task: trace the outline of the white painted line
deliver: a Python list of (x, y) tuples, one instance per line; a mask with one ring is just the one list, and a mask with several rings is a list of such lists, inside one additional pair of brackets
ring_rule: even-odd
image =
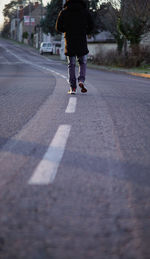
[(61, 74), (60, 73), (55, 71), (54, 73), (57, 75), (61, 76)]
[(66, 79), (66, 76), (65, 76), (61, 74), (61, 77), (65, 79)]
[(76, 97), (70, 97), (68, 105), (65, 111), (65, 113), (74, 113), (76, 109), (77, 99)]
[(0, 62), (0, 65), (11, 65), (22, 64), (22, 62), (2, 62), (4, 63)]
[(36, 64), (33, 63), (24, 59), (25, 58), (22, 58), (11, 51), (5, 48), (4, 48), (6, 51), (18, 59), (23, 63), (33, 65), (31, 66), (35, 67), (45, 70), (55, 73), (57, 75), (58, 75), (67, 80), (67, 77), (56, 71), (49, 68), (47, 68), (43, 66)]
[(57, 173), (58, 168), (62, 158), (69, 135), (71, 129), (71, 125), (60, 125), (49, 147), (42, 160), (37, 167), (34, 172), (32, 176), (29, 181), (29, 184), (34, 185), (45, 185), (49, 184), (53, 182)]

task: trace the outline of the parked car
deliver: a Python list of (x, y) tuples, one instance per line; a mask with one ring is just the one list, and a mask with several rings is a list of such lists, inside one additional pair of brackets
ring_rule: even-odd
[(44, 42), (42, 42), (40, 46), (40, 53), (41, 55), (45, 53), (50, 53), (52, 56), (53, 52), (53, 47), (52, 43)]

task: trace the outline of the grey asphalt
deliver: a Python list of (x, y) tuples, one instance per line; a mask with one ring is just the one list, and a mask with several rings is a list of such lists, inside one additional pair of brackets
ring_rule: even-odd
[[(0, 259), (6, 259), (78, 259), (150, 259), (150, 253), (149, 241), (150, 237), (150, 104), (150, 79), (139, 78), (125, 74), (87, 69), (87, 81), (88, 93), (84, 95), (78, 91), (76, 113), (66, 115), (65, 111), (70, 97), (67, 93), (68, 83), (57, 73), (67, 76), (66, 64), (39, 56), (37, 52), (29, 48), (0, 39), (0, 159)], [(36, 186), (29, 185), (28, 182), (33, 172), (45, 153), (58, 128), (62, 124), (71, 124), (71, 130), (64, 154), (55, 179), (53, 183), (45, 186), (40, 185)], [(55, 72), (48, 71), (47, 67)]]

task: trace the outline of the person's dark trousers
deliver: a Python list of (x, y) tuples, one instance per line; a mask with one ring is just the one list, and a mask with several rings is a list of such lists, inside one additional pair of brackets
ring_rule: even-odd
[[(70, 56), (72, 57), (67, 56), (68, 66), (68, 75), (70, 86), (73, 90), (74, 87), (76, 89), (77, 88), (76, 81), (76, 74), (75, 70), (76, 64), (76, 56)], [(85, 56), (83, 56), (78, 57), (77, 55), (77, 60), (79, 64), (79, 71), (78, 78), (78, 82), (83, 82), (84, 84), (86, 73), (86, 67), (87, 59), (87, 55), (83, 55)]]

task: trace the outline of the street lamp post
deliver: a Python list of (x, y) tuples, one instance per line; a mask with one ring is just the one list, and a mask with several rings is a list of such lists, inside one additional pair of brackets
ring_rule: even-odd
[[(61, 47), (60, 56), (61, 60), (65, 60), (66, 56), (65, 58), (64, 52), (65, 44), (64, 38), (64, 36), (62, 33), (61, 42)], [(63, 0), (62, 4), (63, 2), (63, 7), (65, 3), (65, 0)]]

